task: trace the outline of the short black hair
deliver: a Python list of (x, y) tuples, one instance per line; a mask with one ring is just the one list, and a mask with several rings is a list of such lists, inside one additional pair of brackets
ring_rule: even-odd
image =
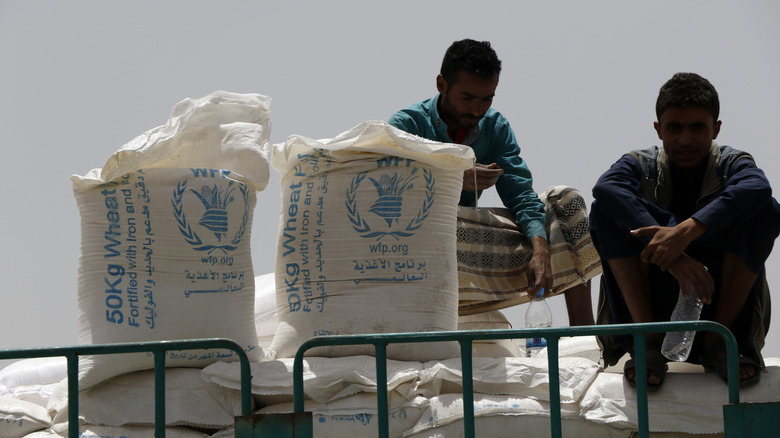
[(445, 53), (440, 72), (446, 81), (451, 84), (456, 81), (458, 72), (463, 71), (485, 78), (491, 78), (501, 72), (501, 63), (490, 43), (486, 41), (481, 42), (470, 39), (464, 39), (452, 43)]
[(719, 111), (719, 100), (717, 91), (709, 81), (696, 73), (676, 73), (673, 77), (666, 82), (660, 89), (656, 104), (656, 114), (659, 122), (664, 111), (670, 107), (683, 107), (694, 106), (699, 107), (709, 112), (712, 116), (714, 121), (718, 121)]

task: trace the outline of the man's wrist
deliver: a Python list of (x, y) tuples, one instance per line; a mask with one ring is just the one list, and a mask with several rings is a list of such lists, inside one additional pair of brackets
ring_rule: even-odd
[(531, 238), (531, 241), (533, 249), (534, 255), (539, 254), (549, 254), (549, 248), (547, 240), (542, 236), (537, 235)]
[(680, 224), (685, 236), (687, 236), (689, 241), (692, 241), (698, 237), (702, 235), (706, 234), (706, 227), (699, 221), (693, 218), (689, 218), (680, 223)]

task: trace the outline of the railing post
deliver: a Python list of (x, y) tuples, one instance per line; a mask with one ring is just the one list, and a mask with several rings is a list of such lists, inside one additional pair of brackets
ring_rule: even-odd
[(300, 413), (304, 412), (304, 396), (303, 373), (303, 361), (305, 349), (299, 348), (294, 359), (293, 368), (293, 395), (294, 413)]
[[(66, 354), (67, 362), (68, 386), (68, 434), (69, 438), (78, 438), (79, 434), (79, 400), (78, 377), (78, 356), (71, 351), (70, 354)], [(72, 427), (75, 423), (76, 427)]]
[(559, 349), (559, 338), (555, 336), (550, 336), (546, 338), (547, 343), (549, 387), (551, 432), (552, 438), (562, 438), (562, 433), (560, 395), (560, 378), (558, 353)]
[(638, 426), (639, 438), (649, 438), (649, 420), (647, 394), (647, 378), (645, 342), (645, 332), (639, 332), (633, 334), (634, 344), (635, 378), (637, 393), (637, 414), (638, 418), (637, 422)]
[(165, 438), (166, 419), (165, 392), (165, 360), (166, 350), (157, 348), (153, 350), (154, 358), (154, 372), (155, 394), (155, 438)]
[(379, 438), (389, 438), (389, 405), (387, 387), (387, 358), (386, 353), (387, 343), (377, 343), (375, 346), (376, 361), (377, 395), (377, 413), (379, 432)]
[(475, 438), (475, 420), (473, 388), (472, 351), (472, 340), (467, 338), (460, 341), (461, 359), (463, 397), (464, 431), (465, 438)]

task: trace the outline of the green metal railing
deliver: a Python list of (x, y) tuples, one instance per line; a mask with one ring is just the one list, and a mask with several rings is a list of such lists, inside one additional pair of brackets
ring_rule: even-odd
[(252, 410), (251, 381), (251, 372), (248, 358), (244, 350), (232, 340), (211, 338), (187, 340), (88, 345), (32, 349), (0, 350), (0, 360), (63, 356), (67, 359), (69, 423), (68, 438), (75, 438), (79, 437), (78, 368), (78, 356), (152, 352), (154, 359), (155, 400), (155, 437), (165, 438), (165, 360), (167, 351), (211, 349), (233, 350), (239, 356), (241, 371), (241, 402), (243, 415), (250, 415)]
[[(635, 348), (638, 429), (640, 438), (649, 438), (649, 424), (646, 375), (645, 338), (643, 334), (674, 331), (713, 331), (719, 333), (725, 340), (727, 351), (729, 403), (739, 403), (738, 348), (734, 336), (725, 326), (709, 321), (697, 321), (567, 327), (497, 330), (486, 330), (439, 332), (325, 336), (312, 338), (304, 342), (298, 350), (294, 360), (293, 376), (294, 386), (294, 414), (304, 413), (303, 359), (306, 351), (314, 347), (374, 344), (376, 353), (378, 434), (380, 438), (389, 437), (386, 349), (388, 344), (455, 341), (460, 342), (462, 372), (464, 431), (467, 438), (475, 438), (472, 368), (472, 342), (476, 340), (488, 340), (542, 337), (547, 339), (549, 375), (551, 437), (558, 438), (562, 436), (558, 361), (559, 339), (565, 337), (632, 334)], [(288, 435), (299, 437), (312, 436), (309, 428), (304, 434)]]
[(167, 351), (202, 349), (227, 349), (238, 353), (241, 369), (242, 417), (237, 417), (236, 436), (243, 438), (268, 436), (268, 430), (284, 430), (284, 436), (313, 437), (311, 416), (304, 416), (303, 360), (306, 350), (317, 347), (339, 345), (357, 345), (374, 344), (376, 353), (378, 425), (379, 438), (389, 437), (386, 345), (396, 343), (449, 342), (456, 341), (460, 343), (461, 354), (464, 420), (465, 437), (475, 438), (473, 382), (472, 373), (472, 342), (476, 340), (514, 339), (532, 337), (543, 337), (547, 339), (549, 376), (551, 437), (558, 438), (562, 437), (558, 355), (560, 337), (569, 337), (632, 334), (634, 339), (636, 368), (638, 429), (640, 438), (649, 438), (649, 425), (645, 357), (645, 334), (672, 331), (715, 331), (724, 338), (727, 350), (729, 404), (739, 404), (738, 361), (738, 348), (733, 334), (722, 325), (708, 321), (676, 322), (503, 330), (492, 330), (325, 336), (309, 339), (300, 346), (294, 360), (293, 376), (294, 388), (294, 413), (290, 422), (273, 418), (256, 420), (251, 416), (251, 373), (247, 355), (239, 345), (228, 339), (202, 339), (74, 346), (34, 349), (0, 350), (0, 360), (41, 357), (63, 356), (67, 358), (69, 421), (68, 437), (75, 438), (79, 436), (78, 420), (79, 416), (78, 389), (78, 356), (92, 355), (151, 352), (154, 356), (155, 395), (155, 437), (165, 437), (165, 359)]

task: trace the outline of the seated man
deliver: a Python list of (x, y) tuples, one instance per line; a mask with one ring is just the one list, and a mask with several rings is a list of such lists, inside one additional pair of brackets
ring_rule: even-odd
[[(476, 308), (460, 306), (461, 314), (495, 309), (523, 302), (544, 288), (546, 295), (560, 292), (568, 288), (565, 295), (570, 325), (594, 324), (589, 279), (600, 272), (600, 264), (594, 250), (591, 262), (583, 269), (565, 267), (568, 271), (580, 274), (578, 278), (561, 287), (551, 266), (551, 252), (547, 237), (545, 204), (532, 188), (532, 176), (525, 162), (520, 156), (520, 149), (512, 129), (506, 119), (491, 107), (499, 79), (501, 63), (489, 42), (479, 42), (467, 39), (454, 42), (445, 53), (440, 73), (436, 79), (438, 95), (395, 113), (389, 120), (390, 124), (407, 132), (435, 141), (468, 145), (474, 150), (477, 165), (464, 173), (460, 205), (474, 207), (483, 190), (494, 186), (522, 235), (522, 243), (513, 243), (518, 249), (511, 257), (514, 265), (523, 265), (518, 270), (526, 273), (522, 286), (518, 284), (516, 275), (513, 280), (517, 288), (522, 287), (523, 300), (505, 300), (506, 296), (521, 293), (516, 290), (504, 295), (489, 307)], [(579, 220), (586, 225), (580, 227), (575, 242), (567, 247), (592, 247), (587, 228), (587, 213)], [(575, 199), (570, 205), (577, 205), (576, 199), (582, 199), (576, 191), (567, 188), (555, 190), (550, 199)], [(459, 230), (458, 248), (459, 256), (462, 252), (462, 241)], [(585, 211), (582, 201), (578, 211)], [(560, 248), (567, 244), (562, 237)]]
[[(772, 196), (768, 180), (749, 154), (714, 142), (720, 130), (718, 94), (709, 81), (694, 73), (678, 73), (661, 87), (657, 100), (655, 129), (664, 146), (627, 153), (601, 176), (593, 190), (594, 202), (591, 209), (591, 234), (603, 263), (598, 323), (636, 323), (669, 320), (679, 294), (697, 294), (704, 304), (700, 319), (720, 322), (735, 334), (741, 355), (739, 371), (740, 383), (756, 382), (764, 365), (761, 353), (770, 320), (769, 294), (764, 267), (780, 229), (780, 206)], [(716, 370), (723, 381), (727, 380), (726, 353), (722, 338), (713, 331), (698, 334), (688, 361)], [(664, 333), (646, 334), (647, 384), (658, 386), (664, 381), (667, 364), (660, 351)], [(626, 351), (633, 354), (633, 339), (629, 336), (601, 337), (605, 362), (614, 365)], [(635, 385), (636, 372), (633, 360), (629, 360), (624, 368), (625, 379)]]

